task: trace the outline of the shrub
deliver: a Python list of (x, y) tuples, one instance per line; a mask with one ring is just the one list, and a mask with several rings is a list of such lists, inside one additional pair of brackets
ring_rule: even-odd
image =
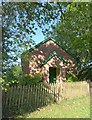
[(67, 82), (74, 82), (79, 81), (78, 77), (73, 74), (69, 72), (68, 74), (67, 72), (66, 80), (67, 78)]
[(3, 78), (5, 82), (3, 83), (5, 84), (9, 84), (10, 85), (14, 84), (18, 84), (20, 80), (20, 78), (21, 80), (23, 75), (22, 70), (20, 66), (13, 66), (7, 70), (5, 75), (4, 73), (2, 77)]
[(41, 73), (37, 73), (37, 74), (33, 76), (26, 74), (22, 77), (24, 78), (20, 80), (19, 83), (19, 84), (24, 85), (39, 84), (42, 80), (42, 74)]

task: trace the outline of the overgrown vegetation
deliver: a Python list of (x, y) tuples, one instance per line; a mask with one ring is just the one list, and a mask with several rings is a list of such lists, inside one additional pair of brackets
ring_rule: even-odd
[(69, 82), (75, 82), (79, 81), (78, 77), (74, 74), (70, 72), (68, 72), (66, 77), (66, 81)]
[(10, 71), (7, 71), (5, 75), (2, 76), (2, 78), (0, 78), (0, 82), (2, 85), (0, 87), (5, 90), (7, 90), (7, 88), (11, 85), (17, 85), (15, 84), (24, 85), (29, 85), (36, 84), (36, 85), (42, 82), (42, 73), (38, 73), (33, 76), (27, 74), (23, 74), (22, 71), (21, 66), (16, 66), (12, 67), (8, 70)]
[(36, 85), (42, 82), (42, 74), (40, 73), (35, 74), (37, 75), (32, 76), (25, 74), (21, 80), (20, 79), (19, 84), (24, 85), (30, 85), (35, 84)]

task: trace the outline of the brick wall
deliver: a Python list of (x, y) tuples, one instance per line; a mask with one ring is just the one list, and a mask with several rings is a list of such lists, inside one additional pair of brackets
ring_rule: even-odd
[[(27, 74), (34, 75), (36, 73), (42, 72), (44, 77), (44, 79), (48, 81), (49, 77), (49, 67), (54, 66), (52, 67), (57, 66), (55, 67), (60, 66), (62, 65), (63, 68), (63, 66), (67, 69), (64, 70), (68, 69), (72, 70), (72, 69), (74, 65), (74, 59), (66, 52), (60, 47), (55, 43), (52, 41), (50, 40), (45, 43), (41, 45), (37, 48), (30, 52), (29, 53), (29, 58), (33, 58), (28, 62), (28, 61), (24, 63), (23, 64), (23, 71), (25, 75), (25, 73)], [(68, 63), (67, 66), (64, 64), (61, 63), (63, 62), (56, 57), (54, 57), (47, 62), (43, 67), (39, 67), (39, 66), (41, 63), (43, 61), (49, 57), (54, 51), (56, 51), (58, 55), (65, 59), (65, 61), (66, 59)]]

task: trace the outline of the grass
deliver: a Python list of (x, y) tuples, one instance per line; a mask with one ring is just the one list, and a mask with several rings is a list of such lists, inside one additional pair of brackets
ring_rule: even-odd
[(62, 101), (58, 104), (52, 104), (47, 106), (40, 109), (40, 108), (37, 110), (31, 113), (26, 114), (21, 116), (18, 116), (18, 118), (90, 118), (90, 97), (88, 96), (80, 96), (82, 97), (77, 98), (79, 97), (75, 98), (69, 99), (62, 99)]

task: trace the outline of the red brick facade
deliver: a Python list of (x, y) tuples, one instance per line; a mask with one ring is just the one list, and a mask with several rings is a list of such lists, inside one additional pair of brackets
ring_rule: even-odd
[[(23, 63), (23, 72), (24, 74), (35, 75), (37, 73), (42, 72), (43, 76), (43, 80), (49, 82), (49, 67), (53, 67), (60, 68), (60, 74), (56, 77), (60, 77), (57, 79), (61, 80), (65, 80), (66, 78), (66, 71), (69, 70), (73, 70), (74, 64), (74, 58), (70, 55), (58, 45), (53, 41), (52, 40), (48, 40), (48, 41), (40, 45), (36, 48), (30, 52), (28, 53), (28, 57), (31, 59), (26, 61)], [(55, 56), (48, 61), (42, 66), (39, 65), (50, 56), (54, 51), (59, 55), (57, 56)], [(68, 64), (64, 64), (64, 62), (57, 57), (59, 56), (63, 58), (67, 61)]]

